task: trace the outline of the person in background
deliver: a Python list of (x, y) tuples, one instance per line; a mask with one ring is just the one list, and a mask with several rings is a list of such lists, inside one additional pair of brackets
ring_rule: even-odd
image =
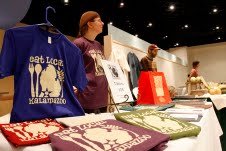
[(74, 86), (74, 90), (83, 108), (86, 113), (96, 113), (94, 114), (105, 112), (107, 111), (108, 99), (108, 83), (101, 64), (100, 59), (104, 59), (103, 47), (99, 42), (95, 40), (98, 34), (102, 33), (103, 28), (104, 24), (101, 19), (100, 15), (97, 12), (93, 11), (88, 11), (81, 15), (79, 26), (79, 32), (78, 36), (73, 42), (76, 46), (80, 48), (82, 52), (84, 60), (84, 65), (88, 82), (87, 86), (83, 92), (79, 92)]
[(191, 73), (190, 71), (189, 80), (191, 77), (195, 77), (199, 76), (198, 72), (198, 68), (200, 63), (199, 61), (193, 61), (192, 66)]
[(190, 74), (188, 74), (187, 77), (187, 81), (185, 82), (189, 82), (190, 80)]
[(158, 52), (159, 48), (160, 49), (157, 45), (153, 44), (151, 44), (148, 48), (148, 54), (144, 57), (142, 58), (140, 62), (142, 67), (142, 69), (140, 70), (145, 71), (153, 71), (157, 72), (157, 67), (156, 62), (153, 61), (153, 59), (157, 56)]
[(168, 86), (168, 88), (170, 95), (171, 98), (175, 97), (178, 93), (175, 87), (173, 86)]

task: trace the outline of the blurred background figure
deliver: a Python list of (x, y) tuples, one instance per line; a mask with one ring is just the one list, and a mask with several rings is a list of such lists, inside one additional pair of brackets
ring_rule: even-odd
[(153, 61), (153, 59), (157, 56), (158, 52), (159, 48), (160, 49), (157, 45), (153, 44), (151, 44), (148, 48), (148, 54), (144, 57), (142, 58), (140, 62), (142, 67), (142, 69), (140, 70), (145, 71), (153, 71), (157, 72), (157, 66), (156, 62)]
[(193, 61), (192, 66), (191, 73), (190, 71), (189, 80), (191, 77), (195, 77), (199, 76), (198, 71), (199, 66), (200, 62), (198, 61)]
[(175, 97), (178, 93), (177, 92), (176, 88), (173, 86), (168, 86), (168, 88), (170, 95), (171, 98)]

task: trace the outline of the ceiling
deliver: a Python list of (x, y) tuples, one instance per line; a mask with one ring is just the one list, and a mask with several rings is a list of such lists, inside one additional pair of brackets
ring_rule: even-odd
[[(105, 24), (103, 33), (98, 36), (97, 40), (103, 43), (103, 36), (107, 35), (107, 24), (112, 22), (114, 26), (127, 32), (133, 35), (138, 35), (138, 37), (150, 43), (155, 43), (162, 49), (167, 50), (170, 48), (181, 46), (193, 46), (226, 41), (226, 0), (174, 0), (170, 1), (166, 0), (104, 0), (69, 0), (68, 5), (65, 5), (64, 0), (32, 0), (29, 10), (21, 22), (28, 24), (35, 24), (45, 22), (45, 12), (47, 6), (51, 6), (56, 9), (56, 14), (49, 10), (48, 15), (48, 20), (60, 30), (64, 35), (76, 36), (78, 31), (78, 25), (81, 14), (86, 11), (91, 10), (97, 11), (101, 16), (102, 20)], [(170, 11), (169, 7), (172, 3), (176, 8)], [(119, 6), (120, 2), (124, 2), (124, 7)], [(215, 7), (218, 11), (216, 13), (212, 12)], [(153, 26), (148, 26), (150, 22)]]

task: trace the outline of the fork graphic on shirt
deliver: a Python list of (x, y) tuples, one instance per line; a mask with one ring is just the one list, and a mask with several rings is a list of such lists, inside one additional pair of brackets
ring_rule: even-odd
[[(42, 68), (40, 64), (36, 64), (34, 67), (33, 63), (29, 63), (29, 65), (28, 69), (30, 73), (31, 79), (31, 96), (34, 97), (36, 96), (37, 97), (39, 96), (38, 91), (39, 93), (39, 75), (42, 70)], [(36, 89), (34, 89), (34, 72), (35, 72), (37, 76), (35, 77), (37, 77), (36, 82)]]
[(34, 63), (29, 63), (29, 65), (28, 69), (30, 73), (31, 79), (31, 96), (34, 97), (35, 97), (34, 86), (33, 82), (33, 78), (34, 70), (35, 70), (33, 64)]

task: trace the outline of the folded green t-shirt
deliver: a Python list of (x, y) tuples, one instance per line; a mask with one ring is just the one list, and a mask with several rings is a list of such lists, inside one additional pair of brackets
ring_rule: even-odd
[(175, 118), (171, 116), (161, 112), (150, 109), (145, 109), (143, 110), (132, 111), (130, 112), (118, 113), (114, 114), (115, 118), (118, 120), (129, 124), (138, 126), (157, 131), (161, 133), (170, 135), (170, 139), (178, 139), (184, 137), (196, 136), (200, 133), (201, 129), (201, 127), (194, 124), (189, 123)]

